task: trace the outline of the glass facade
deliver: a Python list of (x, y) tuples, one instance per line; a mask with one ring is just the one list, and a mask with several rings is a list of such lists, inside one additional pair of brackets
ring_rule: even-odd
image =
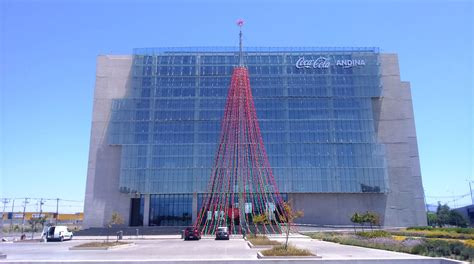
[(192, 216), (192, 194), (166, 194), (162, 195), (150, 195), (150, 211), (149, 226), (186, 226), (191, 224)]
[[(264, 142), (279, 190), (284, 193), (357, 193), (368, 192), (383, 193), (388, 191), (384, 146), (376, 141), (375, 126), (377, 113), (374, 109), (374, 100), (379, 100), (381, 89), (379, 73), (378, 50), (370, 48), (348, 49), (322, 49), (248, 48), (245, 52), (245, 63), (249, 69), (251, 85)], [(232, 48), (198, 49), (171, 49), (138, 49), (134, 51), (132, 84), (125, 99), (114, 100), (108, 133), (109, 144), (122, 146), (120, 190), (127, 193), (153, 194), (150, 203), (150, 224), (155, 225), (187, 223), (190, 219), (192, 193), (205, 193), (210, 175), (220, 134), (220, 126), (233, 67), (238, 64), (238, 53)], [(174, 207), (167, 207), (167, 203), (175, 203)]]

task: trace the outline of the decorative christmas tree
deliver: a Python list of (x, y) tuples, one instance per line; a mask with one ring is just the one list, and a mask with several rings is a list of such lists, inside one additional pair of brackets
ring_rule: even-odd
[[(244, 65), (242, 47), (242, 32), (243, 20), (239, 20), (237, 24), (240, 28), (239, 65), (234, 68), (225, 108), (224, 116), (222, 120), (220, 141), (210, 179), (207, 192), (204, 198), (195, 226), (201, 230), (203, 234), (214, 234), (218, 227), (229, 227), (232, 234), (253, 233), (281, 233), (281, 222), (286, 213), (283, 209), (283, 201), (276, 185), (263, 142), (254, 104), (250, 85), (248, 69)], [(253, 221), (254, 216), (257, 221)]]

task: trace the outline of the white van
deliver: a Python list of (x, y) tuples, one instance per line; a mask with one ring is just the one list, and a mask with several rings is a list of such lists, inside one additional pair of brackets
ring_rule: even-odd
[(42, 234), (42, 238), (47, 240), (48, 241), (57, 240), (61, 241), (66, 240), (71, 240), (73, 237), (73, 233), (65, 226), (53, 226), (49, 227), (45, 227), (43, 230)]

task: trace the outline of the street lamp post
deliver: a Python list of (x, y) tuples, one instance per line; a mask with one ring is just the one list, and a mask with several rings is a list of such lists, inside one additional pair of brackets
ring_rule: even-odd
[(21, 230), (22, 236), (24, 231), (25, 217), (27, 204), (29, 203), (28, 198), (25, 198), (23, 206), (25, 207), (23, 209), (22, 224)]
[(469, 181), (470, 194), (471, 198), (471, 204), (474, 204), (474, 200), (473, 195), (471, 184), (472, 181)]
[(6, 198), (2, 200), (3, 206), (2, 216), (1, 223), (1, 234), (2, 234), (1, 236), (3, 239), (4, 235), (4, 230), (3, 232), (4, 226), (4, 221), (6, 205), (9, 203), (9, 199), (6, 199)]

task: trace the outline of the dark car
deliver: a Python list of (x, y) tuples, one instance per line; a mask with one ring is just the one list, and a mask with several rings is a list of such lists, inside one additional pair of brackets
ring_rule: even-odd
[(184, 231), (184, 240), (189, 240), (193, 239), (195, 240), (199, 240), (201, 239), (201, 235), (199, 230), (197, 228), (193, 227), (187, 227)]
[(229, 235), (228, 228), (226, 227), (218, 227), (216, 234), (216, 240), (220, 240), (221, 239), (225, 240), (229, 240)]

